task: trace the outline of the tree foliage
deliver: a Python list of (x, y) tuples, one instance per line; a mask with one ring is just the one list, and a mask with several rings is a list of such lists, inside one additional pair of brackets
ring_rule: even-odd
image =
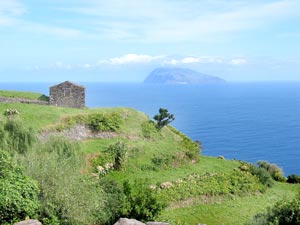
[(26, 216), (33, 217), (37, 215), (39, 208), (39, 203), (38, 198), (39, 190), (36, 182), (23, 174), (22, 170), (13, 164), (12, 160), (6, 152), (0, 150), (0, 224), (10, 223), (19, 220), (23, 220)]
[(159, 114), (155, 115), (153, 118), (157, 123), (156, 125), (159, 130), (162, 129), (162, 128), (170, 123), (175, 120), (175, 119), (174, 115), (169, 113), (167, 109), (161, 108), (159, 110)]

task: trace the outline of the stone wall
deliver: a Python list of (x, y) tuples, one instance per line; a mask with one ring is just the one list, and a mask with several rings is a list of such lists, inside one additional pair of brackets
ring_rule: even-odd
[(60, 84), (50, 87), (50, 91), (49, 104), (52, 105), (65, 107), (80, 108), (84, 108), (85, 106), (85, 87), (67, 81)]
[(20, 103), (33, 104), (46, 105), (50, 104), (46, 101), (36, 100), (27, 99), (23, 98), (16, 98), (6, 97), (0, 96), (0, 102), (5, 103)]

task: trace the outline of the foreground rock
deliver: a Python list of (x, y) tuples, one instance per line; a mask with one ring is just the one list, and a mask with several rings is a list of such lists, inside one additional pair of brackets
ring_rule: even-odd
[(26, 220), (13, 224), (16, 225), (42, 225), (42, 223), (37, 220), (29, 219), (30, 220)]
[(139, 221), (134, 219), (121, 218), (113, 225), (147, 225)]

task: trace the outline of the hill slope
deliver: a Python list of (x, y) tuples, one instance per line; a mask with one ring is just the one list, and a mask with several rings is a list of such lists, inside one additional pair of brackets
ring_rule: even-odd
[[(120, 184), (126, 181), (133, 183), (138, 180), (152, 187), (155, 194), (168, 205), (156, 220), (168, 221), (174, 224), (195, 224), (199, 223), (214, 224), (243, 224), (252, 218), (257, 213), (265, 211), (268, 206), (272, 206), (276, 201), (285, 197), (290, 198), (294, 196), (299, 185), (291, 185), (277, 182), (274, 187), (270, 188), (263, 187), (258, 181), (256, 177), (239, 169), (241, 162), (236, 160), (225, 160), (207, 156), (201, 156), (197, 145), (183, 134), (171, 127), (165, 127), (160, 131), (156, 130), (154, 125), (144, 113), (132, 109), (121, 108), (76, 109), (38, 105), (30, 105), (18, 103), (0, 103), (0, 113), (9, 108), (17, 109), (20, 113), (17, 119), (21, 120), (26, 126), (30, 126), (41, 132), (52, 132), (62, 136), (66, 130), (71, 130), (84, 120), (81, 120), (87, 115), (104, 114), (109, 115), (113, 113), (119, 114), (122, 119), (120, 127), (114, 131), (115, 135), (109, 138), (88, 138), (81, 141), (81, 147), (87, 162), (80, 172), (89, 176), (97, 171), (98, 166), (104, 166), (110, 158), (106, 158), (108, 146), (122, 141), (128, 148), (128, 159), (123, 170), (112, 170), (100, 176), (98, 180), (105, 179), (112, 180)], [(0, 115), (0, 122), (5, 120), (5, 116)], [(195, 156), (198, 150), (199, 157)]]
[(197, 84), (218, 83), (223, 83), (226, 81), (218, 77), (200, 73), (196, 71), (188, 69), (182, 68), (158, 68), (154, 70), (149, 74), (149, 75), (144, 81), (144, 83), (161, 84)]

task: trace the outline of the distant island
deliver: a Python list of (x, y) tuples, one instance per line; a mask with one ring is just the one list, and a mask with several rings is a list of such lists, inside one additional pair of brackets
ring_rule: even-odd
[(182, 68), (156, 68), (156, 69), (152, 71), (144, 81), (144, 83), (151, 84), (198, 84), (217, 83), (223, 83), (227, 82), (225, 80), (218, 77), (205, 74), (190, 69)]

